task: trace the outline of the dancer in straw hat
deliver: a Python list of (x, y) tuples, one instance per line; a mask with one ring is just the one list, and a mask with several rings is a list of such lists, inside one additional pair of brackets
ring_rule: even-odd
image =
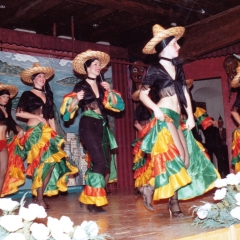
[(12, 140), (13, 142), (17, 139), (23, 136), (24, 133), (20, 126), (18, 126), (11, 116), (11, 109), (12, 105), (11, 100), (17, 93), (18, 91), (17, 86), (0, 83), (0, 189), (2, 197), (6, 195), (11, 194), (17, 191), (19, 186), (23, 184), (25, 179), (23, 174), (24, 168), (22, 159), (20, 158), (13, 159), (15, 154), (13, 152), (9, 152), (11, 148), (7, 143), (6, 134), (12, 132), (17, 135)]
[(57, 135), (53, 108), (53, 94), (47, 81), (53, 76), (54, 72), (52, 68), (38, 65), (38, 63), (34, 63), (33, 67), (25, 70), (20, 74), (22, 81), (27, 84), (31, 84), (34, 86), (32, 90), (23, 92), (19, 101), (16, 112), (16, 116), (27, 120), (27, 132), (21, 140), (20, 143), (24, 148), (27, 158), (28, 166), (25, 173), (33, 178), (32, 189), (32, 194), (36, 197), (35, 202), (47, 209), (51, 208), (44, 202), (43, 195), (50, 196), (58, 194), (58, 191), (67, 191), (67, 185), (68, 175), (77, 173), (78, 169), (70, 164), (66, 153), (61, 148), (64, 139)]
[[(182, 67), (174, 64), (174, 59), (178, 57), (180, 47), (176, 41), (184, 34), (185, 29), (182, 27), (174, 27), (166, 29), (157, 24), (153, 26), (153, 37), (146, 45), (143, 49), (143, 53), (148, 54), (156, 53), (160, 61), (150, 66), (147, 71), (146, 75), (142, 82), (142, 86), (139, 97), (144, 104), (153, 111), (154, 117), (149, 124), (150, 126), (141, 143), (140, 150), (146, 153), (151, 153), (151, 167), (146, 169), (150, 177), (146, 183), (146, 178), (142, 179), (142, 186), (137, 186), (142, 194), (145, 207), (149, 210), (153, 212), (152, 200), (159, 200), (165, 198), (169, 198), (168, 207), (170, 214), (175, 217), (183, 217), (184, 215), (180, 209), (178, 199), (178, 190), (186, 186), (191, 186), (181, 193), (181, 199), (191, 198), (202, 194), (208, 189), (214, 187), (213, 182), (218, 178), (217, 173), (209, 160), (203, 161), (209, 170), (213, 175), (202, 184), (201, 182), (205, 165), (201, 169), (197, 169), (196, 172), (200, 171), (199, 181), (193, 185), (189, 183), (193, 181), (186, 169), (190, 166), (190, 159), (186, 141), (180, 126), (180, 121), (181, 107), (185, 107), (188, 117), (185, 126), (191, 135), (191, 130), (195, 125), (191, 103)], [(152, 91), (158, 94), (158, 100), (156, 103), (148, 96)], [(195, 187), (198, 183), (202, 185), (201, 191)]]
[(108, 109), (117, 112), (124, 110), (124, 104), (120, 94), (110, 88), (110, 84), (103, 80), (100, 72), (108, 63), (110, 59), (109, 55), (103, 52), (88, 50), (77, 55), (73, 61), (73, 69), (78, 73), (87, 75), (85, 79), (76, 84), (72, 92), (64, 96), (63, 102), (60, 110), (64, 120), (67, 121), (73, 117), (78, 108), (82, 108), (82, 114), (79, 125), (79, 135), (80, 139), (87, 151), (88, 156), (91, 160), (90, 167), (86, 174), (86, 185), (78, 200), (87, 205), (88, 210), (92, 213), (101, 213), (107, 211), (101, 207), (108, 203), (106, 196), (104, 176), (107, 168), (109, 155), (109, 149), (116, 149), (117, 145), (113, 136), (108, 128), (107, 117), (105, 109)]

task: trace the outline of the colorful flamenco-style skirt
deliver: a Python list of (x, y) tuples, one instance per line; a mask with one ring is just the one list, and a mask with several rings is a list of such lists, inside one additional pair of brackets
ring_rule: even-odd
[(23, 162), (24, 158), (24, 154), (23, 149), (19, 144), (19, 140), (16, 135), (14, 137), (8, 140), (7, 148), (8, 150), (8, 162), (7, 171), (5, 177), (1, 195), (1, 197), (3, 197), (7, 195), (15, 193), (18, 191), (18, 187), (25, 183), (24, 167), (24, 163)]
[[(195, 197), (202, 194), (213, 187), (213, 183), (219, 176), (218, 172), (211, 163), (207, 156), (196, 142), (190, 131), (185, 135), (190, 155), (190, 166), (187, 171), (181, 158), (170, 131), (168, 130), (167, 122), (173, 122), (177, 129), (180, 123), (180, 115), (172, 110), (164, 108), (161, 108), (165, 116), (165, 121), (160, 121), (154, 118), (146, 125), (142, 134), (134, 146), (134, 157), (135, 179), (135, 187), (139, 187), (150, 183), (154, 188), (153, 200), (158, 200), (172, 197), (178, 189), (179, 199), (186, 199)], [(202, 156), (196, 160), (193, 151), (198, 151), (196, 152)], [(200, 164), (194, 161), (204, 161), (204, 163)]]
[[(90, 156), (87, 153), (88, 169), (85, 175), (85, 187), (79, 197), (79, 201), (85, 204), (93, 204), (97, 206), (102, 206), (108, 204), (105, 188), (106, 183), (103, 175), (99, 173), (92, 172), (92, 168)], [(107, 126), (105, 121), (103, 120), (103, 125), (98, 127), (103, 127), (103, 136), (101, 144), (102, 145), (106, 161), (106, 166), (110, 167), (110, 178), (113, 182), (117, 177), (116, 172), (115, 159), (113, 155), (109, 154), (109, 151), (117, 148), (117, 144), (113, 135)], [(99, 119), (103, 119), (103, 118), (102, 115), (98, 114), (91, 110), (83, 112), (82, 116), (86, 116)]]
[(214, 188), (214, 182), (219, 178), (221, 178), (219, 173), (215, 167), (212, 163), (209, 157), (201, 143), (195, 140), (193, 136), (192, 131), (186, 129), (185, 124), (181, 125), (185, 139), (186, 139), (187, 146), (190, 160), (190, 164), (187, 171), (192, 180), (190, 184), (183, 187), (178, 191), (178, 199), (184, 200), (199, 196), (210, 190)]
[(234, 165), (235, 175), (238, 172), (240, 172), (240, 128), (236, 128), (238, 129), (235, 129), (233, 133), (232, 148), (232, 164)]
[(47, 125), (43, 125), (43, 123), (39, 123), (38, 125), (32, 127), (28, 127), (26, 134), (20, 140), (20, 145), (24, 146), (25, 152), (27, 156), (27, 163), (29, 164), (26, 170), (26, 175), (33, 177), (32, 190), (32, 194), (37, 197), (37, 189), (41, 187), (46, 177), (50, 174), (50, 178), (44, 190), (44, 195), (51, 196), (58, 194), (58, 190), (63, 192), (67, 191), (67, 187), (68, 175), (76, 174), (79, 170), (71, 164), (68, 159), (66, 152), (61, 149), (61, 146), (64, 141), (64, 139), (58, 135), (54, 130)]

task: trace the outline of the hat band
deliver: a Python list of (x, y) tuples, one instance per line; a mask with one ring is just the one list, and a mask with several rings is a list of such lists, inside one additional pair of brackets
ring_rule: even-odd
[(162, 53), (162, 50), (176, 37), (172, 36), (169, 36), (171, 37), (168, 37), (159, 42), (155, 47), (156, 52), (159, 54), (161, 51)]

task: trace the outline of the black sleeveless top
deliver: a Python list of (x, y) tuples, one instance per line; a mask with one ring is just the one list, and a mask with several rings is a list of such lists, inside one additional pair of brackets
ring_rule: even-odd
[(184, 87), (186, 87), (186, 83), (184, 73), (182, 67), (179, 65), (175, 66), (176, 70), (176, 73), (175, 80), (173, 79), (172, 78), (166, 70), (160, 63), (158, 63), (151, 65), (148, 69), (145, 78), (143, 79), (142, 86), (143, 90), (145, 85), (146, 86), (150, 88), (151, 88), (150, 95), (150, 97), (156, 95), (156, 93), (159, 98), (153, 102), (158, 102), (161, 98), (172, 96), (176, 93), (178, 100), (181, 107), (183, 106), (187, 107), (187, 102), (184, 93)]
[(97, 98), (92, 89), (90, 85), (86, 80), (82, 80), (82, 81), (77, 83), (72, 91), (76, 93), (82, 90), (84, 91), (84, 97), (83, 99), (79, 101), (79, 108), (81, 108), (83, 110), (94, 110), (98, 108), (99, 108), (102, 115), (105, 120), (107, 119), (104, 106), (102, 102), (104, 98), (104, 89), (97, 80), (97, 84), (99, 93), (99, 98)]
[(50, 101), (46, 101), (46, 103), (43, 102), (43, 100), (32, 92), (30, 91), (25, 91), (21, 96), (19, 100), (19, 101), (16, 112), (26, 112), (31, 113), (36, 115), (40, 115), (43, 114), (43, 117), (48, 120), (54, 118), (54, 116), (53, 105), (48, 102)]

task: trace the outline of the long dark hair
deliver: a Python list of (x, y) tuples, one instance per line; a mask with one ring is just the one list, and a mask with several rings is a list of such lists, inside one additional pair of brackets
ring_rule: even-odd
[[(7, 104), (5, 106), (6, 110), (8, 114), (11, 114), (11, 110), (12, 104), (11, 99), (10, 97), (9, 100)], [(6, 89), (0, 91), (0, 96), (5, 95), (3, 94), (9, 95), (9, 98), (10, 96), (10, 92)]]

